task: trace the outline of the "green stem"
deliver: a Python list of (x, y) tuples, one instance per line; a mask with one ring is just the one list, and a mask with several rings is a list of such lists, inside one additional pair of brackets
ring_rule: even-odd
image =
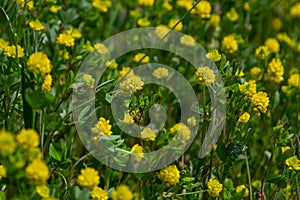
[(250, 200), (252, 200), (253, 199), (252, 194), (252, 189), (251, 180), (251, 176), (249, 166), (247, 154), (247, 152), (245, 152), (245, 157), (247, 170), (248, 182), (249, 186)]

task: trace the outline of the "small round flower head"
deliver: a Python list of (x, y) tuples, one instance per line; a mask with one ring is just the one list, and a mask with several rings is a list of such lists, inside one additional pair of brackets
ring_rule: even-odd
[(94, 84), (95, 80), (92, 76), (88, 74), (84, 74), (82, 78), (82, 79), (87, 87), (90, 88), (94, 88)]
[[(171, 19), (168, 24), (168, 27), (171, 29), (173, 29), (173, 27), (175, 31), (181, 31), (183, 27), (183, 25), (181, 21), (179, 23), (179, 19)], [(174, 27), (176, 25), (175, 29)]]
[(211, 16), (209, 21), (208, 22), (209, 25), (216, 28), (217, 27), (218, 27), (221, 21), (221, 18), (219, 14), (213, 13)]
[(278, 33), (276, 36), (278, 40), (285, 43), (290, 47), (294, 48), (296, 46), (296, 42), (289, 37), (286, 33)]
[(185, 1), (180, 0), (176, 0), (176, 5), (180, 7), (184, 8), (188, 11), (189, 10), (193, 7), (194, 0), (183, 0)]
[(278, 30), (282, 28), (282, 20), (279, 18), (273, 18), (271, 21), (271, 25), (273, 29)]
[(299, 19), (300, 15), (300, 3), (296, 3), (295, 5), (290, 8), (290, 16), (293, 18), (297, 18), (298, 17)]
[(159, 175), (158, 173), (158, 178), (162, 181), (168, 186), (173, 185), (177, 185), (175, 184), (179, 183), (180, 177), (180, 172), (177, 168), (176, 165), (170, 165), (160, 170)]
[(111, 196), (112, 200), (132, 200), (133, 198), (133, 194), (130, 189), (127, 185), (118, 185), (116, 189), (111, 192)]
[(289, 77), (288, 81), (288, 85), (289, 85), (296, 88), (300, 88), (300, 75), (298, 74), (293, 74)]
[(28, 150), (32, 148), (34, 148), (38, 146), (40, 142), (39, 134), (33, 129), (22, 129), (19, 134), (18, 134), (16, 138), (17, 142), (18, 145), (20, 149), (24, 150)]
[(247, 186), (244, 185), (240, 185), (236, 187), (236, 193), (242, 193), (240, 192), (244, 191), (244, 193), (243, 197), (248, 197), (249, 195), (249, 189), (245, 187)]
[(168, 35), (167, 35), (169, 31), (169, 27), (165, 25), (161, 24), (157, 26), (155, 30), (155, 32), (156, 36), (160, 38), (161, 39), (165, 38), (164, 39), (166, 42), (168, 39)]
[(199, 67), (197, 71), (195, 72), (194, 76), (196, 80), (197, 80), (199, 84), (205, 85), (207, 86), (211, 84), (215, 81), (215, 75), (213, 71), (213, 70), (206, 66), (202, 67)]
[(93, 0), (92, 5), (93, 7), (97, 9), (101, 12), (107, 13), (105, 12), (107, 12), (110, 7), (111, 9), (112, 4), (111, 0)]
[(49, 177), (49, 170), (46, 164), (41, 159), (37, 159), (33, 161), (26, 167), (25, 171), (27, 179), (29, 180), (31, 184), (36, 185), (44, 185)]
[(26, 7), (25, 6), (30, 9), (32, 9), (34, 5), (34, 1), (32, 0), (26, 0), (28, 1), (22, 0), (16, 0), (17, 4), (22, 8)]
[(282, 147), (281, 148), (282, 153), (283, 153), (288, 150), (292, 148), (289, 146), (284, 146)]
[(139, 63), (139, 62), (144, 63), (148, 63), (150, 59), (148, 55), (147, 57), (145, 53), (139, 53), (135, 55), (133, 59), (134, 62)]
[(254, 79), (257, 80), (261, 80), (262, 76), (262, 69), (259, 67), (255, 67), (251, 68), (250, 72), (250, 76)]
[(130, 71), (132, 69), (129, 67), (123, 67), (121, 71), (120, 70), (119, 74), (120, 79), (122, 77)]
[(37, 19), (36, 20), (29, 22), (29, 24), (30, 28), (34, 29), (36, 31), (40, 31), (44, 29), (44, 27), (42, 23)]
[(250, 114), (247, 112), (244, 113), (239, 117), (238, 122), (243, 123), (247, 123), (248, 122), (250, 118)]
[(153, 6), (153, 5), (155, 1), (153, 0), (138, 0), (138, 4), (142, 6)]
[(81, 173), (79, 174), (77, 178), (77, 182), (80, 186), (89, 188), (91, 189), (97, 186), (100, 182), (100, 178), (98, 174), (98, 171), (93, 168), (89, 167), (88, 167), (84, 169), (81, 169)]
[(223, 186), (217, 179), (210, 179), (207, 185), (208, 185), (208, 191), (210, 195), (210, 196), (215, 197), (219, 197), (221, 190), (222, 192)]
[(245, 2), (243, 6), (244, 10), (246, 11), (250, 11), (250, 6), (249, 2)]
[(295, 170), (300, 170), (300, 160), (296, 157), (298, 156), (293, 156), (291, 157), (287, 159), (286, 158), (285, 164), (290, 168), (288, 169)]
[(252, 186), (255, 188), (261, 188), (261, 180), (256, 180), (252, 182)]
[(51, 90), (52, 82), (52, 76), (49, 74), (47, 74), (44, 79), (42, 86), (42, 87), (45, 92), (49, 92)]
[(187, 46), (192, 46), (190, 47), (195, 46), (195, 41), (193, 37), (188, 35), (185, 35), (181, 37), (180, 40), (181, 43)]
[(268, 65), (267, 73), (269, 77), (270, 81), (272, 81), (276, 83), (279, 83), (285, 79), (283, 78), (284, 72), (284, 67), (281, 62), (280, 59), (273, 58), (269, 64)]
[(147, 127), (143, 129), (141, 133), (141, 136), (143, 140), (148, 141), (155, 141), (156, 137), (156, 135), (154, 131), (150, 128)]
[(197, 121), (195, 117), (193, 115), (191, 118), (190, 116), (187, 120), (187, 124), (191, 126), (196, 126), (197, 125)]
[(255, 80), (251, 80), (247, 82), (242, 83), (244, 84), (239, 84), (239, 90), (242, 94), (246, 95), (246, 98), (248, 98), (252, 96), (256, 93), (256, 82)]
[(9, 47), (9, 42), (5, 41), (4, 39), (0, 38), (0, 51), (4, 50), (8, 45)]
[(45, 53), (41, 52), (38, 52), (31, 54), (27, 62), (27, 66), (29, 70), (37, 74), (39, 74), (43, 76), (46, 74), (50, 73), (51, 69), (50, 65), (51, 67), (50, 61)]
[(230, 35), (228, 35), (223, 38), (222, 43), (222, 48), (225, 52), (226, 51), (230, 53), (233, 53), (237, 51), (238, 49), (238, 43), (234, 35), (232, 34)]
[(99, 187), (94, 187), (90, 193), (91, 197), (95, 200), (107, 200), (108, 198), (108, 193), (106, 191)]
[(215, 62), (217, 62), (221, 60), (221, 55), (218, 51), (217, 49), (212, 49), (214, 50), (208, 50), (210, 51), (206, 54), (206, 58), (213, 60)]
[(226, 13), (226, 17), (229, 21), (234, 22), (238, 20), (239, 19), (239, 15), (234, 7), (232, 7), (229, 12)]
[(135, 75), (133, 74), (135, 73), (131, 72), (126, 75), (126, 76), (120, 83), (119, 87), (121, 91), (122, 95), (126, 96), (130, 96), (138, 90), (142, 90), (143, 86), (144, 86), (144, 82), (142, 81), (141, 77)]
[(136, 144), (131, 148), (131, 152), (134, 153), (134, 159), (135, 161), (140, 162), (144, 157), (143, 151), (143, 147), (138, 144)]
[(211, 10), (211, 6), (210, 2), (206, 1), (201, 1), (197, 4), (196, 9), (196, 13), (200, 15), (201, 18), (209, 18), (210, 16)]
[(6, 170), (4, 166), (2, 165), (0, 165), (0, 180), (4, 177), (6, 177)]
[(267, 46), (271, 53), (278, 53), (280, 49), (280, 45), (276, 38), (268, 38), (265, 42), (265, 46)]
[(101, 117), (98, 122), (91, 130), (92, 132), (97, 134), (101, 136), (108, 136), (112, 135), (112, 130), (111, 132), (112, 125), (110, 125), (110, 121), (109, 120), (105, 120), (105, 118)]
[(109, 51), (105, 45), (101, 43), (97, 43), (94, 45), (94, 49), (100, 54), (107, 54)]
[(16, 58), (18, 58), (16, 57), (21, 58), (25, 56), (24, 51), (24, 49), (19, 45), (17, 45), (17, 49), (15, 45), (10, 45), (12, 46), (7, 46), (4, 50), (4, 55), (7, 57)]
[(149, 27), (151, 24), (151, 22), (145, 17), (143, 18), (138, 19), (137, 24), (142, 27)]
[(74, 46), (75, 42), (75, 39), (69, 34), (65, 33), (61, 33), (61, 35), (60, 33), (57, 39), (57, 43), (61, 45), (63, 45), (69, 47)]
[(49, 11), (56, 14), (59, 10), (63, 9), (61, 8), (63, 7), (59, 6), (52, 5), (49, 10), (51, 10)]
[(36, 193), (42, 198), (46, 198), (50, 197), (50, 190), (47, 185), (38, 185), (40, 186), (36, 186)]
[(82, 34), (81, 33), (78, 29), (72, 28), (70, 29), (66, 32), (66, 33), (72, 36), (73, 38), (78, 39), (82, 37)]
[(170, 133), (172, 134), (176, 134), (176, 137), (174, 139), (181, 142), (181, 143), (185, 143), (186, 141), (190, 139), (191, 132), (189, 128), (183, 123), (182, 124), (181, 122), (176, 124), (171, 128), (170, 129)]
[(244, 72), (242, 70), (238, 69), (237, 69), (236, 73), (233, 75), (236, 77), (243, 77), (244, 76)]
[(15, 140), (13, 135), (11, 133), (4, 130), (0, 130), (0, 154), (3, 156), (7, 156), (13, 153), (14, 153), (16, 146)]
[(168, 69), (163, 67), (158, 67), (160, 68), (155, 69), (152, 74), (152, 75), (158, 79), (160, 79), (168, 77), (169, 73)]
[(254, 108), (254, 111), (265, 113), (266, 113), (268, 105), (269, 105), (269, 96), (268, 98), (267, 93), (263, 92), (259, 91), (261, 92), (259, 92), (255, 94), (251, 97), (251, 104)]
[(115, 61), (117, 60), (110, 60), (112, 61), (107, 61), (106, 63), (106, 67), (107, 65), (109, 69), (117, 69), (118, 65), (119, 64)]
[(268, 57), (270, 53), (270, 51), (268, 47), (266, 46), (260, 46), (256, 49), (255, 53), (256, 57), (260, 59), (264, 59)]

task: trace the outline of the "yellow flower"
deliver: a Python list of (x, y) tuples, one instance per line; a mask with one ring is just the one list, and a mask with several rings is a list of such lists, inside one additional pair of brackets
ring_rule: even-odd
[(39, 185), (41, 186), (36, 186), (36, 192), (39, 196), (43, 198), (47, 198), (50, 197), (50, 190), (47, 185)]
[(94, 49), (92, 45), (91, 45), (89, 41), (88, 40), (84, 46), (83, 44), (83, 49), (85, 49), (89, 52), (92, 52)]
[(76, 39), (80, 39), (82, 36), (81, 32), (77, 29), (73, 28), (72, 28), (70, 29), (66, 32), (66, 33), (70, 35), (72, 37)]
[(293, 48), (296, 47), (297, 43), (290, 38), (286, 33), (278, 33), (276, 36), (279, 41), (284, 42), (289, 46)]
[(154, 131), (150, 128), (147, 127), (143, 129), (141, 133), (141, 136), (143, 140), (148, 141), (155, 141), (156, 137), (156, 135)]
[(100, 11), (100, 12), (104, 12), (104, 13), (108, 11), (108, 10), (112, 5), (112, 4), (111, 0), (93, 0), (92, 5), (94, 7)]
[(244, 186), (246, 185), (240, 185), (236, 187), (236, 193), (241, 193), (244, 189), (244, 193), (243, 197), (248, 197), (249, 195), (249, 189)]
[(169, 11), (171, 11), (173, 8), (171, 4), (170, 5), (169, 0), (164, 0), (163, 5), (162, 3), (162, 7)]
[(281, 147), (282, 154), (283, 153), (289, 149), (290, 149), (292, 148), (288, 146), (285, 146)]
[(91, 197), (95, 200), (107, 200), (108, 198), (108, 193), (106, 191), (99, 187), (94, 187), (90, 193)]
[(288, 80), (288, 84), (293, 87), (298, 88), (300, 88), (300, 75), (298, 74), (292, 74), (289, 78)]
[(193, 4), (194, 0), (177, 0), (176, 3), (177, 6), (185, 8), (187, 11), (191, 9), (193, 6)]
[(253, 67), (252, 69), (251, 67), (250, 74), (250, 75), (253, 79), (257, 80), (261, 80), (262, 76), (262, 69), (258, 67)]
[(135, 55), (133, 59), (134, 61), (135, 62), (148, 63), (150, 58), (148, 57), (150, 56), (144, 56), (147, 54), (143, 53), (139, 53)]
[(234, 7), (232, 7), (229, 12), (226, 13), (226, 17), (229, 21), (234, 22), (238, 20), (239, 19), (239, 15)]
[(6, 177), (6, 170), (4, 166), (2, 165), (0, 165), (0, 180), (4, 177)]
[(187, 46), (195, 46), (195, 41), (193, 37), (188, 35), (185, 35), (181, 37), (180, 40), (181, 43)]
[(21, 58), (25, 56), (24, 51), (24, 49), (19, 45), (17, 45), (17, 49), (15, 45), (10, 45), (12, 46), (7, 46), (4, 50), (4, 55), (8, 57), (17, 58), (17, 54), (18, 54), (18, 58)]
[(50, 10), (51, 12), (56, 14), (58, 11), (62, 9), (62, 8), (63, 7), (59, 6), (52, 5), (50, 8)]
[(35, 29), (33, 30), (40, 31), (44, 29), (44, 28), (43, 24), (37, 19), (34, 21), (29, 22), (29, 24), (30, 28)]
[(169, 31), (169, 30), (168, 26), (160, 24), (160, 25), (157, 26), (155, 30), (155, 32), (156, 36), (160, 38), (161, 39), (165, 38), (164, 39), (164, 41), (167, 41), (168, 40), (168, 36), (167, 35)]
[(223, 38), (222, 43), (222, 49), (230, 53), (233, 53), (237, 51), (238, 49), (238, 43), (233, 34), (229, 35), (228, 35)]
[(46, 74), (50, 73), (51, 70), (50, 65), (50, 61), (45, 53), (41, 52), (37, 52), (30, 55), (30, 56), (27, 62), (28, 69), (33, 72), (39, 74), (40, 74), (43, 76)]
[(0, 39), (0, 51), (3, 50), (8, 46), (9, 46), (9, 42), (6, 41), (1, 38)]
[(284, 67), (281, 62), (280, 59), (273, 58), (269, 64), (268, 65), (267, 73), (269, 77), (270, 80), (276, 82), (274, 83), (279, 83), (285, 79), (283, 78), (284, 72)]
[(45, 92), (49, 92), (51, 90), (52, 80), (52, 76), (49, 74), (47, 74), (44, 79), (42, 86), (42, 87)]
[(130, 188), (126, 185), (119, 185), (116, 189), (111, 192), (111, 196), (112, 200), (131, 200), (133, 199), (133, 195), (131, 191), (130, 192)]
[(139, 10), (135, 9), (134, 10), (130, 10), (129, 13), (130, 16), (134, 18), (136, 18), (136, 19), (141, 17), (141, 14)]
[(35, 185), (44, 185), (49, 177), (49, 170), (47, 166), (44, 162), (45, 161), (39, 160), (41, 159), (37, 159), (33, 161), (26, 167), (25, 171), (27, 179), (29, 179), (30, 182)]
[(16, 146), (15, 140), (13, 135), (11, 133), (4, 130), (0, 130), (0, 153), (2, 156), (6, 156), (11, 154), (14, 153)]
[(138, 4), (142, 6), (153, 6), (153, 5), (155, 1), (156, 0), (138, 0)]
[(26, 7), (30, 8), (29, 9), (33, 8), (34, 4), (34, 1), (32, 0), (27, 0), (25, 3), (25, 0), (16, 0), (17, 4), (22, 8), (24, 8), (26, 4)]
[(158, 178), (164, 182), (167, 186), (173, 185), (177, 185), (175, 184), (179, 183), (180, 177), (180, 172), (177, 168), (176, 165), (170, 165), (160, 170), (159, 175), (158, 173)]
[(135, 73), (131, 72), (127, 74), (125, 78), (121, 81), (119, 86), (123, 95), (125, 96), (129, 96), (131, 95), (138, 90), (142, 90), (143, 88), (144, 83), (140, 77), (133, 74)]
[(242, 70), (238, 69), (237, 69), (236, 73), (233, 75), (236, 77), (243, 77), (244, 76), (244, 72)]
[(87, 87), (92, 88), (94, 88), (94, 84), (95, 80), (92, 76), (88, 74), (84, 74), (82, 78), (85, 83)]
[(93, 168), (89, 167), (88, 167), (84, 169), (81, 169), (81, 173), (79, 174), (77, 178), (77, 182), (80, 186), (89, 188), (91, 189), (97, 186), (100, 182), (100, 178), (98, 174), (98, 171)]
[(213, 13), (211, 16), (209, 21), (208, 22), (209, 25), (214, 27), (218, 27), (220, 23), (221, 19), (219, 14)]
[(221, 60), (221, 55), (218, 51), (217, 49), (212, 49), (214, 50), (208, 50), (210, 51), (206, 54), (206, 58), (213, 60), (215, 62), (217, 62)]
[(30, 161), (32, 161), (38, 159), (42, 159), (42, 154), (39, 147), (35, 147), (27, 149), (24, 153), (24, 157), (25, 157)]
[(280, 45), (278, 41), (274, 38), (268, 38), (265, 42), (265, 46), (267, 46), (271, 53), (278, 53), (280, 49)]
[(94, 46), (94, 50), (95, 48), (96, 50), (99, 54), (107, 54), (109, 52), (107, 48), (104, 44), (100, 43), (96, 43)]
[(245, 2), (243, 6), (245, 11), (249, 11), (250, 10), (250, 6), (249, 2)]
[(208, 191), (210, 195), (210, 196), (215, 197), (219, 197), (219, 193), (222, 191), (223, 187), (223, 185), (216, 179), (210, 179), (208, 183)]
[(261, 181), (260, 180), (256, 180), (252, 182), (252, 186), (255, 188), (261, 188)]
[(211, 6), (210, 2), (206, 1), (201, 1), (197, 4), (196, 9), (196, 13), (200, 15), (201, 18), (209, 18), (210, 16), (211, 10)]
[(277, 30), (281, 29), (282, 25), (282, 20), (279, 18), (275, 18), (271, 20), (271, 25), (273, 28), (273, 29)]
[(179, 141), (184, 144), (184, 143), (190, 139), (191, 132), (189, 128), (184, 124), (183, 123), (179, 123), (178, 131), (178, 135), (177, 133), (174, 139), (178, 141)]
[(74, 46), (75, 42), (75, 39), (69, 34), (65, 33), (61, 33), (61, 35), (60, 33), (57, 39), (57, 43), (61, 45), (67, 46), (69, 47)]
[(146, 27), (150, 26), (151, 23), (150, 22), (145, 16), (144, 18), (140, 18), (137, 22), (138, 25), (142, 27)]
[(256, 92), (256, 82), (255, 80), (251, 80), (248, 82), (244, 82), (243, 84), (239, 84), (239, 90), (242, 94), (246, 95), (246, 98), (252, 97)]
[(290, 168), (288, 169), (295, 170), (300, 170), (300, 160), (295, 156), (293, 156), (289, 158), (285, 161), (285, 164)]
[(260, 46), (256, 49), (255, 53), (256, 57), (260, 59), (264, 59), (268, 57), (270, 53), (269, 48), (266, 46)]
[(152, 74), (152, 75), (158, 79), (160, 79), (168, 77), (169, 73), (167, 68), (159, 67), (160, 68), (155, 69)]
[(125, 112), (124, 113), (124, 119), (119, 121), (123, 122), (121, 123), (129, 124), (133, 124), (134, 123), (134, 119), (132, 117), (128, 112), (129, 111)]
[(195, 73), (194, 75), (195, 79), (199, 82), (199, 84), (205, 85), (207, 86), (211, 84), (215, 81), (215, 75), (213, 71), (213, 70), (206, 66), (202, 67), (199, 67)]
[(197, 121), (195, 117), (193, 115), (191, 118), (190, 116), (187, 120), (187, 124), (191, 126), (196, 126), (197, 125)]
[(300, 3), (296, 3), (293, 7), (290, 8), (290, 16), (292, 17), (296, 17), (294, 18), (299, 17), (300, 17)]
[(259, 92), (255, 94), (251, 97), (251, 105), (254, 106), (254, 111), (259, 111), (263, 113), (265, 113), (267, 110), (267, 108), (269, 104), (269, 96), (268, 98), (267, 93), (263, 92), (259, 91), (261, 92)]
[(117, 60), (110, 60), (112, 61), (107, 61), (106, 64), (107, 67), (108, 65), (108, 68), (113, 69), (117, 69), (118, 65), (119, 64), (115, 61)]
[(247, 123), (250, 118), (250, 114), (247, 112), (244, 113), (239, 117), (238, 122), (243, 123)]
[(123, 67), (121, 71), (120, 70), (119, 74), (120, 79), (122, 77), (130, 71), (132, 69), (129, 67)]
[(37, 147), (39, 145), (40, 141), (39, 134), (33, 129), (22, 129), (18, 135), (16, 136), (16, 140), (18, 145), (20, 149), (24, 150), (28, 150), (28, 149)]
[(144, 157), (143, 151), (143, 147), (138, 144), (136, 144), (131, 148), (131, 152), (134, 153), (134, 159), (135, 161), (140, 162)]
[(68, 60), (70, 57), (68, 50), (67, 52), (66, 49), (63, 50), (60, 50), (58, 54), (59, 54), (59, 57), (65, 59), (63, 60)]
[[(173, 29), (173, 27), (175, 31), (181, 31), (183, 27), (183, 26), (182, 22), (178, 19), (171, 19), (168, 24), (168, 27), (171, 29)], [(174, 28), (175, 24), (177, 26)]]
[(110, 125), (110, 121), (108, 120), (106, 120), (102, 117), (100, 117), (98, 122), (91, 130), (92, 132), (97, 134), (101, 136), (108, 136), (112, 135), (112, 130), (111, 132), (112, 125)]

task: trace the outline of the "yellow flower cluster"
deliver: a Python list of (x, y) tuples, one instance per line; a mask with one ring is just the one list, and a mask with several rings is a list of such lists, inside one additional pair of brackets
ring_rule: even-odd
[(263, 113), (266, 113), (268, 105), (269, 105), (269, 96), (268, 98), (267, 93), (263, 92), (259, 91), (261, 92), (259, 92), (255, 94), (251, 97), (251, 105), (254, 106), (254, 111), (259, 111)]
[(25, 0), (16, 0), (17, 4), (22, 8), (26, 7), (25, 6), (30, 9), (32, 9), (34, 5), (34, 1), (32, 0), (27, 0), (25, 4)]
[(233, 53), (237, 51), (238, 49), (238, 43), (234, 35), (232, 34), (225, 36), (222, 41), (222, 48), (225, 52), (226, 51), (230, 53)]
[(185, 8), (187, 11), (191, 9), (193, 6), (194, 0), (183, 0), (185, 1), (181, 0), (177, 0), (176, 3), (177, 6)]
[(278, 40), (285, 43), (289, 46), (293, 48), (297, 45), (295, 41), (294, 41), (285, 33), (278, 33), (276, 36)]
[(21, 58), (25, 56), (24, 51), (24, 49), (19, 45), (17, 45), (17, 49), (15, 45), (10, 45), (12, 46), (6, 46), (6, 48), (4, 50), (4, 55), (7, 57), (16, 58), (18, 58), (16, 57)]
[(232, 22), (234, 22), (238, 20), (239, 19), (239, 15), (234, 7), (232, 7), (229, 12), (228, 12), (225, 14), (227, 19)]
[(111, 192), (111, 196), (112, 200), (131, 200), (133, 199), (133, 195), (130, 189), (127, 185), (119, 185), (116, 189)]
[(109, 51), (105, 45), (101, 43), (97, 43), (94, 45), (94, 49), (100, 54), (107, 54)]
[(151, 22), (145, 17), (143, 18), (138, 19), (137, 24), (142, 27), (147, 27), (151, 25)]
[(204, 1), (201, 1), (197, 4), (196, 9), (196, 13), (200, 15), (201, 18), (209, 18), (210, 16), (211, 10), (211, 6), (210, 2), (206, 1), (202, 0)]
[(178, 123), (174, 125), (174, 126), (170, 128), (170, 133), (173, 134), (177, 133), (175, 138), (174, 139), (179, 141), (183, 143), (184, 143), (188, 140), (190, 139), (191, 132), (189, 128), (183, 123)]
[(147, 127), (143, 129), (141, 133), (141, 136), (143, 140), (148, 141), (155, 141), (156, 137), (156, 135), (154, 131), (150, 128)]
[(13, 153), (15, 153), (14, 152), (16, 148), (16, 144), (14, 138), (14, 137), (11, 133), (4, 130), (0, 130), (0, 155), (3, 156), (7, 156)]
[(0, 38), (0, 51), (4, 50), (9, 44), (10, 43), (4, 40), (5, 39)]
[(221, 59), (221, 55), (218, 51), (217, 49), (212, 49), (214, 50), (208, 50), (210, 51), (206, 54), (206, 58), (213, 60), (215, 62), (222, 60)]
[(213, 13), (211, 16), (209, 21), (208, 22), (209, 25), (216, 28), (217, 27), (218, 27), (221, 21), (221, 18), (219, 14), (217, 14)]
[(278, 53), (280, 49), (280, 45), (276, 38), (268, 38), (265, 42), (265, 46), (269, 48), (267, 49), (269, 49), (271, 53)]
[(33, 184), (36, 185), (44, 185), (49, 177), (49, 170), (47, 165), (40, 159), (35, 159), (26, 167), (25, 171), (27, 179)]
[(130, 96), (135, 92), (138, 90), (142, 90), (144, 83), (140, 77), (135, 75), (133, 72), (129, 72), (131, 73), (128, 73), (124, 79), (125, 80), (122, 80), (119, 86), (123, 95), (126, 96)]
[(131, 152), (135, 154), (134, 156), (134, 160), (138, 162), (140, 162), (144, 157), (143, 151), (143, 147), (138, 144), (136, 144), (131, 148)]
[(180, 40), (181, 43), (187, 46), (195, 46), (195, 41), (193, 37), (189, 35), (185, 35), (181, 37)]
[(148, 55), (147, 57), (145, 53), (139, 53), (135, 55), (133, 59), (133, 61), (139, 63), (139, 62), (144, 63), (148, 63), (150, 59)]
[(122, 77), (130, 71), (132, 69), (129, 67), (123, 67), (119, 73), (119, 77), (121, 78)]
[(95, 80), (92, 76), (88, 74), (84, 74), (82, 78), (85, 83), (87, 87), (92, 88), (94, 88), (94, 84)]
[(199, 67), (197, 71), (196, 71), (194, 75), (195, 79), (199, 82), (199, 84), (205, 85), (207, 86), (211, 84), (215, 81), (215, 75), (212, 69), (211, 69), (207, 66), (203, 66), (205, 67)]
[(222, 191), (223, 187), (223, 185), (216, 179), (210, 179), (208, 183), (208, 191), (210, 195), (210, 196), (215, 197), (219, 197), (219, 193)]
[(176, 31), (181, 31), (183, 27), (183, 25), (181, 21), (179, 23), (179, 19), (171, 19), (168, 24), (168, 27), (171, 29), (173, 29), (173, 28), (176, 24), (176, 27), (174, 29)]
[(34, 129), (22, 129), (18, 135), (17, 134), (16, 140), (18, 145), (21, 150), (26, 151), (32, 148), (37, 148), (40, 142), (39, 135)]
[(107, 67), (108, 65), (108, 68), (113, 69), (117, 69), (118, 65), (119, 64), (115, 61), (117, 60), (110, 60), (112, 61), (107, 61), (106, 64)]
[(45, 92), (49, 92), (51, 90), (52, 80), (52, 76), (49, 74), (47, 74), (44, 79), (42, 86), (42, 88)]
[(239, 84), (239, 90), (242, 94), (246, 95), (246, 98), (250, 98), (251, 97), (257, 92), (256, 89), (257, 89), (256, 82), (255, 80), (251, 80), (247, 82), (242, 83), (244, 84)]
[(29, 22), (29, 24), (30, 28), (34, 29), (36, 31), (40, 31), (44, 29), (44, 27), (42, 23), (37, 19), (36, 20)]
[(4, 166), (2, 165), (0, 165), (0, 180), (4, 177), (6, 177), (6, 170)]
[(242, 193), (240, 192), (244, 191), (244, 193), (243, 197), (248, 197), (249, 195), (249, 189), (245, 187), (247, 186), (244, 185), (240, 185), (236, 187), (236, 193)]
[(168, 77), (169, 73), (168, 69), (166, 68), (160, 67), (156, 69), (155, 69), (152, 74), (152, 75), (158, 79), (160, 79)]
[(258, 67), (253, 67), (252, 69), (251, 67), (250, 74), (250, 75), (253, 79), (257, 80), (261, 80), (262, 76), (262, 69)]
[(260, 46), (256, 49), (255, 53), (256, 57), (260, 59), (264, 59), (268, 57), (270, 53), (269, 48), (266, 46)]
[(51, 69), (50, 64), (51, 66), (50, 61), (46, 54), (42, 52), (38, 52), (31, 54), (27, 62), (27, 66), (29, 70), (35, 73), (39, 74), (43, 76), (49, 73), (50, 73)]
[(98, 122), (91, 130), (92, 132), (97, 134), (101, 136), (108, 136), (112, 135), (112, 130), (111, 132), (112, 125), (110, 125), (110, 121), (109, 120), (105, 120), (105, 118), (101, 117)]
[(170, 165), (160, 170), (159, 175), (158, 173), (158, 178), (164, 182), (167, 186), (174, 185), (175, 185), (179, 182), (180, 178), (180, 173), (176, 166), (177, 165)]
[(92, 5), (94, 7), (100, 11), (101, 12), (107, 13), (105, 12), (107, 12), (110, 7), (111, 9), (112, 3), (112, 1), (110, 0), (93, 0)]
[(142, 6), (153, 6), (153, 5), (155, 1), (153, 0), (138, 0), (138, 4)]
[(108, 193), (106, 191), (99, 187), (94, 187), (90, 193), (91, 197), (95, 200), (107, 200), (108, 198)]
[(300, 3), (296, 3), (292, 8), (291, 6), (290, 12), (290, 16), (292, 17), (296, 17), (294, 18), (299, 17), (300, 17)]
[(300, 170), (300, 160), (296, 157), (298, 156), (293, 156), (289, 158), (285, 161), (285, 164), (290, 168), (288, 169), (295, 170)]
[(39, 185), (37, 186), (36, 187), (36, 192), (40, 197), (45, 198), (49, 198), (50, 196), (50, 190), (47, 185)]
[(247, 123), (248, 122), (250, 118), (250, 114), (247, 112), (244, 113), (239, 117), (238, 122), (243, 123)]
[(273, 58), (269, 64), (268, 65), (267, 73), (269, 77), (270, 80), (275, 82), (276, 83), (281, 83), (279, 82), (283, 81), (284, 67), (279, 59)]
[(191, 118), (190, 116), (187, 120), (187, 124), (191, 126), (196, 126), (197, 125), (197, 121), (195, 117), (193, 115)]
[(289, 77), (288, 82), (288, 84), (293, 87), (298, 88), (300, 88), (300, 74), (293, 74)]
[(53, 5), (50, 7), (50, 10), (52, 13), (56, 13), (63, 8), (61, 6), (57, 6)]
[(75, 42), (75, 39), (69, 34), (65, 33), (61, 33), (61, 35), (60, 33), (57, 39), (57, 43), (61, 45), (67, 46), (69, 47), (74, 46)]
[(89, 188), (91, 189), (97, 186), (100, 182), (100, 178), (98, 174), (98, 171), (90, 167), (88, 167), (84, 169), (81, 169), (81, 173), (79, 174), (77, 178), (77, 182), (80, 186)]

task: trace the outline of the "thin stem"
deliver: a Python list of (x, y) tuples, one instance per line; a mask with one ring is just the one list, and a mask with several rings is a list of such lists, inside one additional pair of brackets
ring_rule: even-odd
[(273, 152), (272, 152), (269, 160), (268, 163), (267, 169), (265, 171), (263, 175), (261, 189), (261, 200), (266, 200), (266, 197), (264, 191), (265, 183), (265, 179), (267, 172), (271, 165), (271, 163), (273, 156)]
[(252, 189), (251, 180), (251, 176), (249, 166), (247, 154), (247, 152), (245, 152), (245, 157), (247, 170), (248, 182), (249, 186), (250, 200), (252, 200), (253, 199), (252, 194)]

